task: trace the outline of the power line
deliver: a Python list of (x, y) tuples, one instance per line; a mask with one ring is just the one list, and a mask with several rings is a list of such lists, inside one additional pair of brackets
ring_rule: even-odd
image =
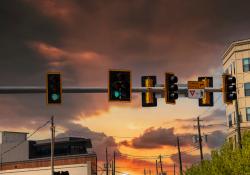
[[(33, 132), (27, 137), (27, 140), (33, 136), (35, 134), (41, 129), (47, 125), (49, 122), (50, 124), (50, 120), (47, 121), (47, 122), (40, 126)], [(11, 151), (21, 145), (27, 141), (25, 140), (23, 141), (22, 141), (17, 144), (9, 149), (2, 153), (1, 152), (1, 157), (5, 154)]]

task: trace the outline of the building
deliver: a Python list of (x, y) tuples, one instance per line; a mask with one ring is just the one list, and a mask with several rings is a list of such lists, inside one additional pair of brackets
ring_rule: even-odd
[[(240, 116), (241, 127), (241, 131), (245, 130), (250, 129), (250, 39), (244, 40), (233, 42), (226, 51), (223, 56), (223, 66), (224, 72), (232, 75), (236, 77), (237, 98), (238, 104), (238, 108)], [(236, 115), (235, 111), (236, 107), (235, 102), (231, 105), (226, 105), (226, 113), (228, 129), (228, 140), (232, 141), (235, 145), (237, 143), (236, 122)]]
[[(51, 173), (50, 167), (51, 163), (50, 157), (51, 151), (51, 145), (50, 140), (46, 140), (32, 141), (27, 140), (27, 133), (3, 131), (4, 132), (0, 132), (0, 150), (1, 154), (0, 159), (0, 174), (21, 175), (26, 175), (30, 174), (39, 175), (50, 175)], [(56, 138), (55, 141), (54, 153), (55, 157), (54, 163), (55, 165), (55, 172), (65, 172), (69, 174), (78, 175), (97, 175), (97, 158), (96, 154), (90, 151), (92, 147), (91, 140), (83, 138), (75, 137), (67, 137), (65, 138)]]

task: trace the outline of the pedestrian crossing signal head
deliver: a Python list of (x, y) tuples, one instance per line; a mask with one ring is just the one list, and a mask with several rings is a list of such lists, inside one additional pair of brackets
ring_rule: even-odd
[(57, 73), (48, 73), (47, 76), (47, 94), (46, 92), (47, 100), (47, 104), (61, 104), (62, 100), (62, 91), (61, 78), (61, 74), (56, 72)]

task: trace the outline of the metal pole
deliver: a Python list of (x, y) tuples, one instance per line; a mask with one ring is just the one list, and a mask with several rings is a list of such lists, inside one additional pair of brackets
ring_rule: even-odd
[(239, 113), (238, 105), (238, 101), (236, 98), (235, 103), (236, 116), (237, 124), (237, 130), (238, 144), (239, 148), (242, 149), (241, 134), (241, 125), (240, 127), (241, 123), (240, 125), (241, 119), (240, 120), (241, 115)]
[[(0, 86), (0, 94), (25, 94), (42, 93), (46, 93), (46, 87), (40, 86)], [(108, 88), (106, 87), (66, 87), (62, 88), (62, 90), (63, 93), (106, 93), (108, 92)], [(133, 93), (137, 93), (146, 92), (150, 90), (151, 92), (160, 93), (164, 92), (164, 87), (132, 87), (132, 91)], [(181, 94), (186, 94), (187, 92), (187, 87), (179, 87), (178, 91), (180, 95)]]
[(156, 175), (158, 175), (158, 161), (156, 159)]
[(200, 120), (198, 116), (197, 119), (197, 123), (198, 131), (199, 143), (200, 153), (201, 161), (203, 161), (203, 154), (202, 141), (201, 133), (200, 128)]
[(179, 161), (180, 175), (184, 174), (183, 173), (182, 166), (182, 160), (180, 148), (179, 138), (177, 135), (177, 141), (178, 151)]
[(55, 135), (55, 131), (54, 120), (54, 116), (52, 116), (51, 119), (51, 175), (54, 175), (54, 149)]
[(114, 166), (113, 168), (114, 164), (113, 162), (114, 162), (112, 159), (111, 164), (111, 174), (114, 175)]
[(161, 154), (159, 157), (160, 159), (160, 163), (161, 173), (163, 173), (162, 158)]

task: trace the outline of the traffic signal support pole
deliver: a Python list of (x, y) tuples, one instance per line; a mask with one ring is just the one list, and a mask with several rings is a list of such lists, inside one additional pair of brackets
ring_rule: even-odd
[[(46, 93), (46, 87), (42, 86), (0, 86), (0, 94), (25, 94), (42, 93)], [(62, 88), (62, 90), (63, 93), (106, 93), (108, 92), (108, 88), (102, 87), (66, 87)], [(156, 87), (149, 87), (151, 88), (143, 87), (132, 87), (132, 92), (135, 93), (147, 92), (150, 89), (151, 92), (159, 93), (163, 93), (164, 92), (164, 88), (163, 85), (159, 85)], [(187, 92), (188, 90), (186, 85), (185, 87), (183, 83), (182, 86), (179, 87), (178, 93), (183, 95), (186, 96), (187, 96)], [(205, 88), (205, 92), (222, 92), (221, 88)]]
[(236, 124), (237, 124), (236, 128), (237, 126), (237, 130), (238, 144), (239, 148), (242, 149), (241, 136), (241, 130), (240, 121), (241, 123), (240, 116), (238, 106), (238, 99), (236, 99), (235, 102), (236, 118), (237, 122)]

